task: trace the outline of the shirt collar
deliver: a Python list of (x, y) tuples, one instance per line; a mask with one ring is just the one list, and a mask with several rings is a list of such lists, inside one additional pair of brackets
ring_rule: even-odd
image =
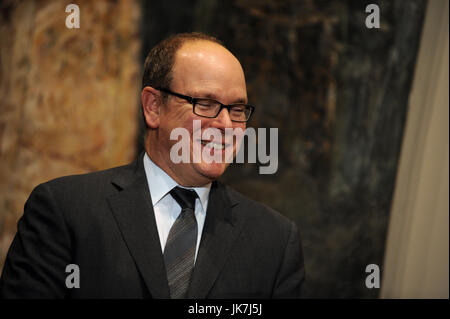
[(207, 213), (206, 212), (207, 207), (208, 203), (209, 194), (211, 187), (211, 182), (201, 187), (184, 187), (179, 185), (163, 170), (154, 163), (150, 158), (146, 152), (143, 159), (145, 172), (153, 205), (153, 206), (157, 204), (172, 189), (177, 186), (188, 189), (193, 189), (197, 194), (200, 200), (202, 206), (203, 212)]

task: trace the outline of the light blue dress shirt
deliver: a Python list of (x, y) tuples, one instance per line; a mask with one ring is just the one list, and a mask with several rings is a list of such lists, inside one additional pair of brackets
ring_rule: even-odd
[(162, 251), (164, 252), (165, 246), (170, 229), (181, 212), (181, 208), (177, 202), (172, 197), (169, 193), (176, 186), (195, 190), (198, 196), (195, 205), (195, 214), (198, 227), (198, 231), (195, 256), (196, 260), (203, 228), (205, 220), (211, 183), (201, 187), (195, 187), (191, 188), (180, 186), (165, 172), (152, 161), (146, 152), (143, 159), (144, 163), (144, 167), (152, 202)]

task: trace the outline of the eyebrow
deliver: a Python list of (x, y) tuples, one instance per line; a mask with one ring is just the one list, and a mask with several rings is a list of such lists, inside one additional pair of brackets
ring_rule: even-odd
[[(191, 96), (195, 98), (203, 98), (216, 100), (220, 102), (220, 99), (215, 94), (207, 92), (203, 93), (193, 92)], [(236, 104), (241, 103), (239, 104), (244, 104), (248, 103), (247, 100), (247, 99), (241, 97), (237, 99), (233, 102), (229, 104)]]

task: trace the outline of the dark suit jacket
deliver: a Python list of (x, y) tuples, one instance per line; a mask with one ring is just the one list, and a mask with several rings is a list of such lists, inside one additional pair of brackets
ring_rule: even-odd
[[(161, 247), (141, 155), (133, 164), (88, 174), (64, 177), (39, 185), (34, 189), (25, 205), (24, 214), (18, 224), (18, 230), (8, 253), (0, 283), (0, 294), (6, 298), (169, 298), (169, 290)], [(270, 208), (247, 198), (230, 188), (218, 182), (214, 182), (211, 188), (207, 213), (200, 246), (187, 298), (284, 298), (299, 297), (301, 285), (304, 279), (304, 267), (300, 241), (296, 225)], [(80, 288), (67, 289), (65, 282), (70, 273), (65, 272), (67, 264), (77, 264), (80, 270)]]

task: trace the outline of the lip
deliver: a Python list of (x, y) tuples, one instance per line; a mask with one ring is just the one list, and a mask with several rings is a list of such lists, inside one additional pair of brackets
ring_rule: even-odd
[(221, 146), (219, 147), (215, 147), (213, 143), (215, 142), (212, 140), (197, 140), (197, 145), (199, 145), (202, 153), (202, 156), (208, 156), (205, 154), (209, 154), (209, 156), (220, 156), (221, 160), (221, 163), (226, 161), (226, 156), (232, 146), (232, 144), (224, 143), (225, 142), (220, 143), (216, 143)]
[(218, 143), (214, 142), (214, 140), (205, 140), (201, 139), (203, 140), (197, 140), (196, 142), (200, 144), (201, 144), (202, 147), (206, 146), (211, 143), (212, 143), (224, 146), (223, 147), (223, 149), (233, 146), (229, 143), (224, 143), (226, 142)]

